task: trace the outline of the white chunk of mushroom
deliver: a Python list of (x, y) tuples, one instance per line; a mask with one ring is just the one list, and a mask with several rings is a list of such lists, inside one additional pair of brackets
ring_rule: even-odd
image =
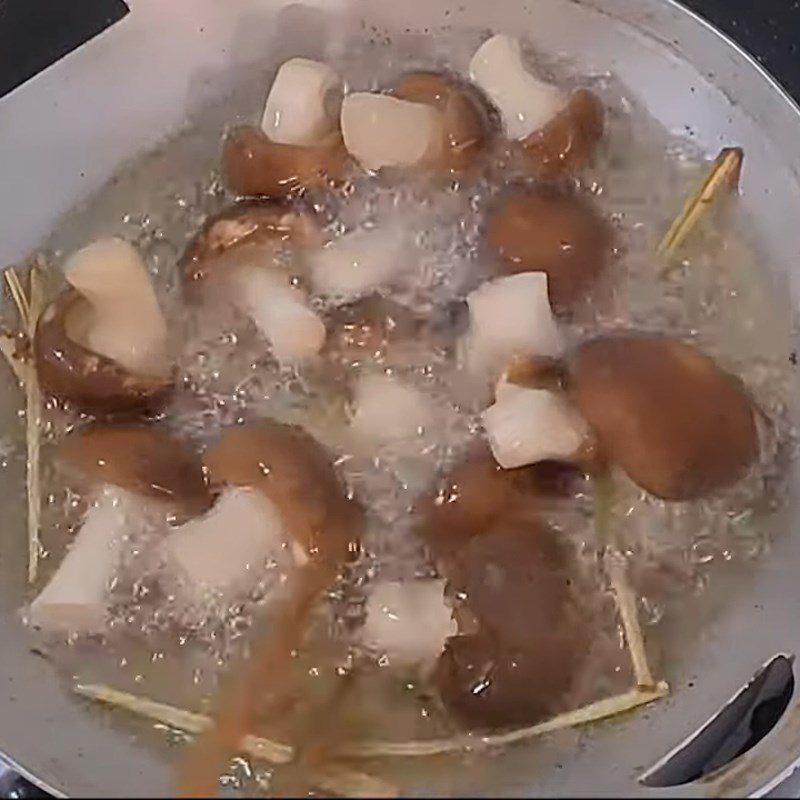
[(323, 63), (303, 58), (294, 58), (285, 62), (278, 70), (267, 99), (261, 126), (264, 133), (275, 143), (304, 146), (318, 145), (337, 130), (342, 97), (342, 88), (340, 76), (329, 66)]
[(278, 569), (285, 571), (307, 558), (298, 545), (293, 546), (277, 507), (260, 491), (244, 488), (230, 488), (222, 494), (212, 509), (203, 516), (188, 522), (171, 532), (159, 545), (168, 581), (175, 586), (175, 594), (189, 607), (203, 607), (208, 603), (228, 604), (252, 589), (266, 575), (268, 562), (274, 562)]
[(468, 368), (477, 373), (495, 370), (515, 357), (532, 355), (558, 357), (564, 352), (564, 340), (552, 312), (548, 295), (548, 280), (545, 272), (525, 272), (485, 282), (467, 297), (470, 324), (465, 343), (465, 355)]
[(96, 241), (72, 255), (65, 263), (63, 269), (66, 279), (90, 304), (93, 313), (89, 316), (83, 314), (80, 320), (67, 321), (67, 332), (71, 338), (92, 350), (115, 361), (132, 372), (160, 374), (167, 368), (166, 353), (167, 328), (144, 260), (131, 244), (119, 238), (109, 238)]
[(547, 390), (526, 388), (502, 382), (498, 387), (496, 402), (483, 413), (483, 422), (492, 452), (499, 465), (505, 469), (512, 469), (548, 460), (571, 461), (575, 459), (588, 436), (588, 427), (584, 419), (560, 394)]
[(326, 331), (324, 323), (308, 304), (307, 298), (303, 291), (291, 285), (289, 278), (275, 271), (258, 267), (242, 267), (235, 270), (232, 279), (235, 283), (233, 302), (241, 312), (250, 318), (260, 332), (270, 342), (274, 356), (281, 362), (299, 362), (318, 353), (325, 341)]
[(383, 94), (360, 92), (347, 95), (342, 103), (341, 116), (341, 127), (345, 145), (349, 153), (367, 170), (376, 171), (384, 167), (407, 167), (435, 158), (441, 149), (443, 140), (443, 117), (441, 112), (429, 105), (403, 100)]
[(367, 597), (365, 625), (359, 632), (360, 644), (371, 651), (386, 656), (393, 665), (430, 667), (443, 650), (447, 639), (457, 634), (457, 625), (444, 598), (445, 581), (441, 580), (411, 580), (407, 581), (381, 581), (372, 586)]
[(418, 389), (393, 376), (382, 374), (372, 374), (361, 377), (356, 387), (354, 409), (350, 427), (352, 432), (361, 443), (380, 446), (415, 439), (429, 433), (435, 424), (436, 414), (431, 400)]
[(90, 634), (99, 633), (106, 629), (109, 587), (117, 572), (129, 536), (136, 530), (135, 503), (124, 491), (115, 487), (103, 487), (93, 505), (88, 510), (80, 528), (54, 575), (31, 604), (26, 614), (29, 624), (50, 633)]
[(470, 77), (489, 97), (500, 113), (506, 135), (513, 140), (521, 140), (540, 129), (556, 116), (568, 103), (568, 95), (557, 87), (538, 78), (527, 69), (524, 63), (519, 40), (507, 35), (498, 34), (485, 41), (476, 52), (470, 62)]
[(309, 257), (312, 284), (315, 292), (334, 298), (338, 301), (345, 302), (356, 299), (392, 282), (401, 273), (408, 262), (408, 237), (400, 227), (391, 226), (357, 230), (347, 234), (331, 242), (325, 247), (312, 253)]

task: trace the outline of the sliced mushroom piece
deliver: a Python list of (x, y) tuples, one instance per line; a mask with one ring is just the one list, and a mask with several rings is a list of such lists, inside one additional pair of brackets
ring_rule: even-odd
[(127, 538), (141, 526), (145, 510), (157, 504), (166, 518), (201, 513), (207, 509), (211, 501), (199, 461), (178, 440), (158, 430), (140, 427), (99, 426), (70, 435), (61, 447), (60, 455), (65, 464), (81, 473), (92, 489), (94, 499), (68, 552), (49, 582), (30, 606), (28, 617), (31, 624), (48, 631), (85, 634), (102, 632), (106, 624), (109, 586), (115, 575), (126, 548)]
[(498, 389), (496, 402), (483, 413), (482, 419), (494, 457), (503, 469), (511, 469), (545, 461), (561, 461), (576, 463), (580, 461), (582, 450), (588, 446), (589, 430), (584, 419), (562, 394), (545, 389), (528, 389), (512, 384), (504, 383)]
[(209, 221), (189, 246), (182, 260), (184, 274), (189, 283), (196, 282), (205, 289), (204, 298), (228, 303), (249, 319), (270, 343), (275, 357), (282, 362), (299, 361), (318, 353), (325, 341), (325, 324), (311, 308), (304, 292), (292, 284), (290, 274), (274, 265), (277, 252), (283, 245), (294, 245), (300, 248), (311, 248), (321, 244), (321, 233), (310, 215), (276, 203), (246, 203), (237, 205)]
[(338, 120), (342, 97), (342, 80), (331, 67), (323, 63), (303, 58), (292, 58), (281, 65), (272, 84), (266, 104), (261, 126), (262, 131), (274, 142), (287, 145), (309, 146), (318, 145), (338, 130)]
[(429, 164), (440, 158), (444, 144), (444, 117), (441, 111), (426, 103), (405, 100), (385, 94), (362, 92), (347, 94), (344, 99), (341, 111), (341, 129), (347, 151), (364, 169), (376, 171), (386, 167), (409, 167), (420, 164)]
[(566, 106), (541, 128), (528, 136), (521, 142), (527, 166), (535, 177), (544, 180), (555, 180), (565, 173), (576, 173), (589, 164), (596, 149), (603, 136), (605, 124), (605, 112), (602, 102), (594, 93), (586, 89), (578, 89), (572, 93)]
[(277, 506), (292, 536), (308, 556), (339, 564), (355, 551), (361, 534), (362, 513), (358, 503), (348, 497), (336, 474), (326, 451), (313, 437), (301, 428), (272, 421), (227, 429), (217, 443), (207, 452), (205, 460), (211, 484), (215, 486), (239, 486), (252, 488), (261, 492)]
[(444, 600), (444, 580), (416, 580), (392, 581), (380, 580), (368, 589), (365, 626), (359, 632), (359, 640), (362, 646), (388, 659), (395, 667), (408, 666), (429, 669), (443, 651), (446, 640), (457, 632), (451, 609)]
[[(211, 510), (201, 517), (191, 520), (170, 533), (161, 543), (160, 550), (171, 591), (189, 610), (201, 612), (209, 607), (225, 607), (246, 594), (264, 578), (269, 563), (284, 574), (296, 564), (290, 538), (286, 532), (284, 523), (277, 506), (259, 491), (238, 487), (224, 490)], [(300, 564), (306, 557), (299, 551)]]
[[(75, 290), (69, 289), (60, 294), (43, 312), (38, 322), (34, 342), (34, 355), (38, 379), (45, 391), (81, 409), (94, 413), (139, 412), (156, 412), (168, 399), (173, 387), (172, 376), (140, 374), (130, 371), (117, 362), (87, 348), (69, 336), (67, 320), (87, 319), (92, 310), (85, 299)], [(74, 320), (69, 329), (74, 329)]]
[(273, 142), (261, 131), (252, 127), (241, 127), (232, 131), (225, 140), (222, 158), (222, 168), (225, 184), (233, 192), (244, 197), (260, 197), (281, 198), (311, 190), (325, 187), (346, 177), (348, 166), (347, 152), (339, 134), (333, 134), (326, 140), (314, 146), (302, 146)]
[(541, 270), (547, 274), (549, 298), (555, 310), (564, 310), (575, 304), (587, 291), (608, 266), (613, 252), (613, 234), (609, 223), (598, 214), (588, 202), (576, 196), (552, 191), (524, 192), (517, 191), (506, 197), (491, 213), (488, 223), (487, 237), (490, 247), (502, 258), (505, 272), (514, 274), (531, 270)]
[(701, 497), (734, 483), (758, 457), (759, 445), (753, 405), (740, 380), (720, 369), (713, 360), (687, 344), (664, 337), (642, 334), (630, 334), (597, 338), (581, 345), (569, 359), (568, 391), (575, 404), (589, 424), (610, 461), (618, 464), (635, 483), (654, 495), (669, 500), (688, 500)]
[(500, 112), (506, 135), (513, 140), (522, 140), (542, 128), (564, 109), (567, 104), (567, 95), (557, 87), (538, 78), (524, 64), (520, 43), (516, 38), (503, 34), (497, 34), (483, 43), (474, 55), (470, 63), (470, 77), (486, 94)]
[(545, 272), (520, 272), (519, 274), (498, 278), (484, 283), (468, 296), (470, 326), (465, 342), (465, 359), (470, 370), (479, 373), (496, 371), (516, 356), (560, 357), (564, 349), (563, 337), (553, 316), (548, 295), (549, 278)]
[(565, 698), (576, 678), (577, 668), (574, 658), (580, 655), (570, 643), (560, 639), (544, 642), (539, 650), (517, 650), (500, 645), (490, 637), (481, 633), (450, 637), (434, 671), (434, 682), (445, 708), (468, 729), (487, 730), (524, 725), (532, 725), (552, 717), (565, 710)]
[(45, 390), (88, 411), (99, 412), (150, 410), (157, 408), (168, 396), (172, 381), (172, 367), (167, 349), (167, 328), (144, 261), (132, 245), (119, 238), (98, 241), (72, 255), (64, 264), (64, 275), (72, 287), (63, 292), (45, 310), (38, 321), (34, 344), (34, 353), (40, 382)]
[(459, 173), (471, 167), (485, 148), (489, 137), (489, 123), (488, 116), (475, 93), (448, 76), (432, 72), (414, 72), (402, 77), (392, 91), (393, 96), (403, 100), (426, 104), (439, 111), (443, 116), (442, 134), (444, 138), (439, 157), (433, 166), (448, 172)]

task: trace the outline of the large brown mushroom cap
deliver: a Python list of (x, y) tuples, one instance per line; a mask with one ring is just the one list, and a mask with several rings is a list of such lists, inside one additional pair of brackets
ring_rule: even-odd
[(283, 198), (310, 189), (324, 187), (332, 181), (344, 180), (347, 171), (348, 157), (340, 136), (332, 137), (331, 141), (317, 146), (297, 146), (272, 142), (262, 131), (252, 127), (242, 127), (232, 131), (225, 141), (222, 159), (224, 180), (230, 190), (242, 196)]
[(301, 247), (321, 247), (323, 237), (320, 228), (311, 213), (283, 202), (267, 201), (250, 201), (237, 203), (207, 220), (196, 236), (192, 239), (183, 256), (181, 263), (185, 281), (202, 281), (212, 272), (222, 268), (231, 261), (243, 262), (248, 254), (260, 249), (274, 247), (286, 244)]
[(670, 500), (688, 500), (700, 497), (735, 482), (758, 455), (758, 439), (752, 404), (739, 379), (721, 370), (710, 358), (686, 344), (657, 335), (615, 335), (586, 342), (574, 353), (569, 364), (569, 394), (594, 432), (609, 460), (618, 464), (637, 484), (656, 496)]
[(481, 106), (476, 93), (444, 75), (432, 72), (415, 72), (403, 76), (391, 92), (399, 99), (426, 104), (440, 111), (443, 116), (444, 145), (437, 156), (435, 165), (448, 172), (459, 173), (471, 167), (486, 145), (489, 133), (488, 115)]
[(92, 483), (116, 486), (133, 493), (154, 499), (165, 501), (187, 517), (203, 513), (211, 506), (212, 500), (199, 458), (178, 439), (158, 428), (127, 425), (95, 425), (69, 435), (62, 444), (59, 452), (61, 460), (70, 467), (79, 471)]
[(531, 271), (547, 272), (550, 302), (556, 309), (565, 309), (578, 301), (608, 265), (612, 253), (613, 237), (611, 227), (586, 200), (573, 195), (541, 191), (537, 192), (516, 192), (506, 198), (492, 213), (488, 222), (488, 242), (492, 249), (502, 258), (506, 272), (510, 274)]
[(264, 493), (279, 509), (291, 533), (309, 555), (320, 554), (323, 559), (342, 562), (350, 552), (354, 552), (361, 535), (363, 516), (360, 506), (348, 497), (336, 474), (325, 449), (309, 434), (298, 426), (287, 425), (271, 421), (226, 429), (219, 441), (206, 453), (205, 461), (212, 486), (230, 485), (251, 487)]
[(82, 410), (95, 413), (154, 412), (167, 401), (173, 386), (172, 375), (144, 375), (131, 372), (113, 360), (86, 348), (68, 335), (68, 327), (73, 315), (88, 312), (89, 304), (75, 289), (64, 290), (44, 311), (38, 322), (33, 345), (33, 350), (38, 379), (43, 389), (60, 399), (71, 403)]
[(565, 108), (544, 127), (528, 136), (522, 143), (526, 162), (531, 172), (538, 178), (544, 180), (553, 180), (565, 173), (575, 173), (587, 165), (603, 135), (605, 122), (605, 111), (599, 98), (589, 90), (579, 88), (571, 96)]

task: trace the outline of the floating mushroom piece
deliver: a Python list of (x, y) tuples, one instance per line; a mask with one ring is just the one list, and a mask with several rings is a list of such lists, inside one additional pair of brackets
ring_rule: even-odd
[(362, 512), (358, 504), (348, 497), (336, 474), (326, 451), (313, 437), (301, 428), (272, 421), (226, 429), (219, 441), (209, 449), (204, 460), (212, 486), (235, 486), (246, 487), (259, 491), (277, 506), (290, 534), (307, 556), (341, 564), (356, 548), (361, 534)]
[(392, 581), (380, 580), (368, 589), (365, 626), (359, 633), (359, 642), (366, 648), (388, 658), (392, 665), (419, 667), (427, 671), (443, 651), (446, 640), (457, 633), (456, 625), (450, 608), (444, 600), (445, 580), (420, 580)]
[(734, 483), (758, 457), (759, 446), (753, 405), (739, 379), (721, 370), (714, 361), (693, 347), (665, 337), (641, 334), (606, 336), (583, 343), (569, 359), (568, 389), (571, 398), (590, 426), (609, 460), (619, 465), (634, 482), (652, 494), (667, 500), (692, 500)]
[(386, 167), (409, 167), (422, 164), (429, 164), (440, 158), (445, 144), (443, 112), (424, 102), (414, 102), (385, 94), (362, 92), (354, 92), (344, 98), (341, 111), (341, 129), (347, 151), (364, 169), (376, 171)]
[(581, 451), (587, 444), (589, 432), (586, 422), (566, 398), (560, 393), (545, 389), (529, 389), (504, 382), (498, 389), (496, 402), (483, 413), (482, 419), (494, 457), (504, 469), (511, 469), (545, 461), (579, 462), (581, 458)]
[(542, 180), (553, 180), (565, 173), (576, 173), (589, 164), (596, 149), (603, 136), (605, 125), (605, 111), (602, 103), (596, 95), (587, 89), (577, 89), (571, 94), (567, 105), (539, 130), (533, 132), (521, 142), (526, 164), (533, 175)]
[(206, 286), (204, 297), (228, 302), (249, 319), (270, 343), (275, 357), (282, 362), (300, 361), (319, 352), (324, 342), (326, 333), (324, 323), (310, 307), (305, 293), (293, 285), (289, 273), (275, 265), (275, 257), (282, 246), (295, 246), (301, 249), (319, 246), (323, 238), (311, 214), (278, 203), (241, 203), (209, 220), (189, 246), (182, 260), (185, 279)]
[(222, 158), (222, 171), (226, 186), (233, 192), (244, 197), (259, 197), (282, 198), (319, 188), (344, 179), (348, 168), (347, 152), (339, 134), (333, 134), (326, 140), (316, 145), (306, 146), (283, 144), (272, 141), (259, 129), (252, 127), (240, 127), (232, 131), (225, 140)]
[(72, 255), (64, 265), (64, 274), (71, 287), (60, 294), (43, 312), (38, 322), (34, 342), (34, 353), (39, 381), (46, 391), (85, 410), (96, 412), (153, 411), (166, 400), (172, 385), (171, 365), (167, 349), (167, 328), (146, 267), (140, 255), (131, 245), (119, 238), (98, 241)]
[(516, 356), (534, 355), (548, 357), (558, 357), (564, 350), (563, 338), (553, 315), (548, 297), (549, 276), (543, 272), (520, 272), (519, 274), (498, 278), (484, 283), (467, 297), (471, 325), (465, 341), (465, 355), (468, 367), (475, 372), (496, 371)]
[(489, 246), (501, 257), (506, 273), (516, 273), (538, 270), (547, 273), (550, 302), (556, 310), (567, 309), (581, 299), (609, 264), (613, 250), (612, 228), (586, 200), (576, 196), (552, 191), (523, 192), (515, 191), (500, 202), (489, 217), (487, 235)]
[(323, 63), (303, 58), (292, 58), (281, 65), (272, 84), (266, 104), (261, 126), (262, 131), (274, 142), (287, 145), (309, 146), (318, 145), (338, 131), (338, 120), (342, 97), (342, 80), (331, 67)]
[[(296, 564), (291, 545), (291, 538), (286, 531), (284, 522), (275, 504), (257, 490), (236, 487), (224, 490), (210, 511), (170, 532), (160, 545), (160, 552), (172, 591), (191, 610), (202, 610), (208, 607), (224, 607), (245, 595), (265, 576), (268, 561), (285, 573)], [(299, 551), (301, 564), (305, 556)]]
[(68, 552), (51, 579), (31, 605), (28, 613), (29, 623), (44, 630), (84, 634), (102, 632), (106, 624), (108, 588), (115, 575), (126, 547), (127, 538), (142, 527), (144, 511), (157, 505), (166, 516), (181, 518), (205, 511), (211, 502), (200, 463), (180, 441), (156, 429), (128, 426), (97, 426), (69, 436), (61, 446), (60, 457), (72, 469), (80, 472), (93, 488), (94, 499)]
[(428, 105), (440, 112), (442, 116), (442, 134), (444, 138), (438, 159), (432, 166), (448, 172), (459, 173), (471, 167), (485, 148), (489, 135), (489, 125), (488, 116), (475, 93), (448, 76), (432, 72), (414, 72), (403, 76), (392, 90), (392, 95), (400, 99)]

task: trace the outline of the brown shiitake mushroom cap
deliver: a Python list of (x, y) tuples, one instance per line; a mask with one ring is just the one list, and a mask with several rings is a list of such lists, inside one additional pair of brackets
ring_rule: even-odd
[(301, 427), (269, 421), (227, 429), (217, 443), (206, 453), (205, 462), (212, 486), (234, 485), (254, 488), (264, 493), (279, 509), (291, 533), (309, 555), (319, 554), (323, 559), (342, 562), (357, 548), (363, 525), (363, 513), (358, 503), (348, 497), (323, 446)]
[(488, 114), (481, 104), (476, 92), (469, 87), (460, 85), (454, 80), (444, 75), (432, 72), (415, 72), (403, 76), (392, 91), (393, 95), (399, 99), (430, 105), (443, 114), (443, 130), (445, 141), (435, 165), (445, 171), (459, 173), (471, 167), (485, 147), (489, 136), (489, 123)]
[(490, 247), (502, 258), (507, 274), (531, 271), (547, 272), (550, 303), (557, 309), (565, 309), (579, 300), (593, 282), (607, 267), (612, 253), (613, 237), (611, 227), (585, 199), (569, 194), (544, 190), (536, 192), (515, 192), (503, 200), (490, 215), (487, 234)]
[(242, 196), (283, 198), (306, 190), (326, 186), (332, 181), (340, 181), (346, 177), (349, 157), (339, 134), (331, 138), (330, 142), (316, 146), (297, 146), (272, 142), (262, 131), (253, 127), (241, 127), (232, 131), (225, 141), (222, 159), (223, 176), (228, 189)]
[(601, 100), (593, 93), (585, 89), (578, 89), (571, 95), (566, 107), (541, 129), (528, 136), (522, 143), (523, 150), (529, 170), (539, 179), (553, 180), (565, 173), (575, 173), (587, 165), (604, 133), (605, 113)]
[(501, 646), (489, 636), (473, 633), (450, 638), (438, 660), (433, 679), (443, 703), (450, 713), (468, 727), (475, 729), (494, 729), (517, 725), (531, 725), (564, 711), (564, 696), (571, 688), (580, 664), (580, 652), (567, 636), (551, 638), (534, 651), (521, 651)]
[(712, 359), (686, 344), (660, 336), (628, 334), (599, 338), (580, 345), (569, 361), (569, 394), (597, 436), (603, 451), (628, 474), (633, 481), (652, 494), (668, 500), (687, 500), (700, 497), (735, 482), (758, 456), (758, 439), (752, 403), (739, 379), (721, 370)]
[(204, 513), (213, 504), (199, 458), (177, 438), (161, 430), (150, 427), (126, 425), (94, 425), (71, 434), (62, 443), (59, 453), (61, 459), (66, 465), (79, 471), (92, 483), (116, 486), (139, 495), (168, 502), (187, 517)]
[(420, 533), (436, 555), (446, 559), (451, 558), (471, 538), (485, 534), (502, 518), (519, 510), (534, 511), (545, 497), (568, 496), (574, 490), (576, 481), (580, 480), (580, 473), (574, 466), (550, 461), (512, 470), (504, 470), (497, 463), (485, 444), (475, 449), (446, 476), (439, 491), (424, 498), (416, 509), (421, 515)]
[(74, 314), (89, 311), (89, 304), (75, 289), (64, 290), (44, 311), (38, 322), (34, 339), (33, 349), (38, 378), (43, 389), (58, 398), (71, 403), (82, 410), (95, 413), (154, 412), (167, 401), (173, 386), (172, 375), (145, 375), (133, 373), (115, 361), (88, 349), (71, 338), (67, 333), (69, 322)]

